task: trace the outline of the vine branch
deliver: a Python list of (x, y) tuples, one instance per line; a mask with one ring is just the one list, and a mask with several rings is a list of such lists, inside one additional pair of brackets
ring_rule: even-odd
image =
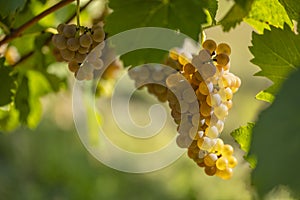
[(9, 42), (15, 38), (19, 36), (28, 28), (36, 23), (41, 19), (50, 14), (70, 3), (74, 1), (75, 0), (63, 0), (44, 11), (38, 15), (34, 17), (16, 29), (12, 31), (11, 32), (10, 34), (5, 36), (3, 40), (0, 41), (0, 46), (2, 46), (4, 44)]

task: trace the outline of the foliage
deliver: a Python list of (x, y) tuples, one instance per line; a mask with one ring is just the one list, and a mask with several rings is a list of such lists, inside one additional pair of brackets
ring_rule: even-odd
[(274, 187), (280, 185), (288, 185), (298, 196), (300, 191), (299, 182), (299, 175), (297, 172), (300, 167), (299, 153), (300, 139), (298, 132), (300, 128), (299, 118), (300, 108), (298, 105), (300, 100), (300, 96), (299, 92), (300, 87), (299, 83), (300, 77), (300, 71), (298, 70), (291, 75), (287, 81), (283, 84), (282, 89), (278, 94), (273, 104), (266, 110), (261, 113), (257, 122), (253, 130), (253, 136), (250, 154), (255, 154), (258, 160), (257, 165), (253, 173), (253, 182), (261, 196), (265, 194)]
[[(300, 23), (296, 24), (300, 19), (300, 3), (296, 0), (235, 0), (233, 5), (221, 20), (217, 21), (216, 14), (222, 9), (216, 0), (191, 0), (187, 1), (179, 0), (127, 0), (111, 0), (108, 5), (114, 11), (110, 13), (100, 13), (95, 18), (105, 20), (105, 30), (108, 37), (133, 28), (152, 26), (169, 28), (183, 33), (197, 41), (204, 28), (221, 25), (224, 32), (230, 31), (242, 22), (248, 23), (254, 30), (252, 36), (252, 46), (249, 48), (253, 56), (252, 63), (260, 67), (261, 71), (254, 75), (269, 78), (273, 82), (272, 86), (257, 94), (256, 98), (270, 103), (274, 102), (267, 110), (262, 113), (255, 125), (251, 123), (234, 131), (232, 135), (247, 154), (250, 148), (250, 143), (252, 139), (251, 155), (255, 155), (258, 160), (257, 167), (253, 174), (253, 179), (260, 195), (263, 195), (278, 184), (286, 184), (295, 191), (300, 191), (294, 171), (299, 168), (296, 153), (299, 149), (298, 138), (296, 133), (299, 129), (297, 119), (299, 111), (296, 103), (299, 102), (299, 96), (296, 91), (299, 84), (300, 50), (300, 36), (295, 33), (294, 27), (300, 28)], [(55, 28), (59, 23), (70, 22), (74, 17), (76, 12), (74, 4), (70, 4), (72, 0), (57, 1), (51, 0), (13, 0), (9, 1), (0, 1), (0, 32), (1, 36), (0, 69), (0, 131), (11, 132), (21, 125), (34, 129), (39, 124), (42, 114), (42, 106), (39, 99), (46, 95), (60, 91), (68, 87), (68, 79), (70, 79), (65, 69), (58, 65), (52, 53), (53, 47), (50, 41)], [(148, 49), (127, 53), (121, 57), (126, 66), (152, 62), (161, 62), (167, 52)], [(37, 18), (40, 13), (47, 9), (51, 9), (55, 5), (61, 5), (60, 10), (53, 10), (42, 18)], [(36, 23), (27, 23), (36, 18)], [(295, 170), (284, 170), (287, 166)], [(11, 51), (15, 47), (17, 52)]]

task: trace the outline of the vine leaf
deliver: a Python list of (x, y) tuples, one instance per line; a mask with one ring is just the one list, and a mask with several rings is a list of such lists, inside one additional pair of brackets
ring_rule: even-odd
[(241, 127), (234, 130), (231, 134), (231, 135), (236, 141), (240, 146), (242, 150), (246, 153), (244, 157), (245, 160), (248, 161), (248, 162), (252, 168), (255, 168), (256, 164), (256, 160), (255, 156), (249, 155), (248, 154), (250, 149), (252, 134), (252, 130), (255, 124), (250, 122), (248, 122), (247, 125)]
[[(106, 20), (105, 31), (111, 36), (130, 29), (142, 27), (162, 27), (180, 31), (197, 41), (198, 40), (198, 36), (201, 30), (201, 24), (207, 23), (207, 16), (204, 11), (204, 8), (208, 7), (206, 2), (195, 0), (191, 0), (188, 2), (180, 0), (150, 0), (146, 1), (140, 0), (111, 0), (108, 5), (113, 9), (113, 13), (108, 16)], [(135, 55), (135, 52), (131, 52), (121, 57), (125, 65), (136, 65), (147, 62), (160, 62), (166, 53), (161, 51), (153, 51), (149, 49), (135, 51), (140, 53)]]
[(27, 119), (30, 112), (30, 106), (28, 98), (29, 98), (30, 94), (28, 83), (28, 78), (25, 76), (23, 76), (19, 84), (18, 88), (16, 92), (15, 99), (15, 106), (16, 108), (19, 112), (19, 118), (21, 123), (26, 124), (27, 124)]
[(0, 7), (3, 9), (0, 9), (0, 16), (3, 18), (7, 17), (8, 15), (13, 14), (23, 9), (27, 1), (28, 0), (10, 0), (8, 1), (0, 1)]
[(254, 123), (250, 123), (250, 121), (246, 126), (242, 126), (239, 128), (234, 130), (231, 134), (231, 135), (240, 145), (242, 150), (246, 152), (247, 153), (249, 152), (250, 148), (252, 134), (252, 130), (254, 126)]
[(291, 27), (293, 27), (293, 25), (283, 6), (277, 1), (279, 0), (260, 0), (258, 1), (254, 1), (252, 5), (251, 9), (248, 15), (244, 20), (246, 22), (256, 29), (259, 33), (263, 33), (264, 28), (265, 29), (270, 29), (270, 25), (277, 27), (283, 28), (284, 24), (285, 23), (286, 23)]
[(300, 134), (299, 136), (300, 124), (299, 117), (300, 109), (299, 105), (300, 99), (300, 86), (299, 82), (300, 78), (300, 70), (296, 70), (283, 85), (274, 102), (271, 106), (260, 114), (258, 121), (253, 129), (253, 134), (251, 148), (249, 153), (255, 155), (258, 161), (257, 165), (252, 175), (253, 184), (257, 187), (258, 192), (262, 196), (274, 187), (280, 185), (287, 185), (296, 193), (300, 194), (300, 186), (299, 184), (300, 176), (297, 172), (300, 168), (300, 161), (299, 157), (300, 145)]
[(284, 30), (277, 28), (272, 27), (271, 30), (265, 30), (265, 34), (261, 35), (253, 32), (252, 37), (252, 45), (254, 45), (249, 48), (254, 58), (250, 61), (254, 64), (260, 67), (262, 70), (255, 74), (257, 76), (263, 76), (268, 78), (273, 81), (273, 85), (264, 91), (265, 95), (259, 95), (260, 99), (264, 100), (269, 102), (274, 96), (279, 89), (282, 83), (292, 71), (295, 71), (300, 65), (300, 35), (295, 35), (287, 24), (284, 25)]
[(299, 31), (300, 29), (300, 5), (298, 1), (284, 0), (280, 0), (278, 1), (282, 4), (285, 9), (287, 13), (291, 20), (292, 19), (298, 21), (298, 25), (297, 27)]
[(223, 28), (223, 31), (228, 32), (231, 28), (235, 28), (237, 24), (239, 24), (248, 14), (251, 9), (252, 4), (254, 0), (249, 0), (243, 1), (239, 0), (235, 0), (236, 3), (233, 6), (228, 12), (225, 16), (220, 22)]
[(11, 101), (12, 103), (12, 98), (14, 94), (13, 95), (13, 91), (15, 88), (15, 83), (14, 79), (10, 74), (12, 71), (12, 69), (6, 66), (4, 66), (4, 63), (5, 59), (3, 58), (1, 59), (0, 60), (0, 79), (2, 83), (0, 85), (0, 92), (1, 90), (0, 97), (0, 106), (3, 106), (9, 104)]

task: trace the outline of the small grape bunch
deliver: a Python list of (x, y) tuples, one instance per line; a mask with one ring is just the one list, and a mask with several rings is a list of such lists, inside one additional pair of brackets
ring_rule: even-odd
[(95, 63), (94, 61), (93, 67), (87, 67), (87, 69), (82, 69), (80, 74), (78, 74), (81, 65), (91, 51), (93, 49), (102, 42), (105, 38), (105, 34), (102, 25), (95, 25), (91, 28), (83, 27), (78, 27), (74, 24), (59, 24), (57, 28), (58, 33), (53, 35), (52, 42), (55, 48), (54, 48), (53, 52), (56, 57), (58, 61), (64, 61), (68, 62), (68, 67), (70, 71), (74, 73), (76, 78), (80, 80), (85, 79), (90, 80), (93, 76), (93, 68), (98, 69), (102, 67), (103, 63), (100, 59), (101, 53), (98, 53), (97, 58)]

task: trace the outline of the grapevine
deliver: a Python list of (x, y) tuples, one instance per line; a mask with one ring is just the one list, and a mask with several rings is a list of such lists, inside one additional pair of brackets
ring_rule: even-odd
[(188, 157), (195, 161), (199, 167), (203, 167), (206, 174), (210, 176), (215, 175), (223, 179), (229, 179), (232, 175), (232, 170), (237, 164), (237, 160), (233, 155), (233, 146), (226, 144), (219, 137), (224, 127), (224, 123), (229, 111), (232, 107), (232, 100), (233, 94), (237, 92), (241, 84), (241, 80), (230, 71), (230, 61), (229, 57), (231, 52), (229, 45), (222, 43), (218, 45), (212, 40), (207, 40), (202, 44), (203, 48), (197, 55), (192, 55), (179, 49), (171, 49), (165, 64), (168, 68), (160, 65), (155, 67), (141, 68), (137, 67), (130, 70), (129, 75), (135, 82), (136, 86), (140, 89), (142, 84), (150, 81), (162, 81), (167, 87), (162, 85), (153, 83), (145, 85), (149, 93), (155, 95), (160, 102), (168, 102), (171, 111), (171, 115), (177, 125), (177, 130), (179, 134), (176, 141), (179, 147), (187, 148)]

